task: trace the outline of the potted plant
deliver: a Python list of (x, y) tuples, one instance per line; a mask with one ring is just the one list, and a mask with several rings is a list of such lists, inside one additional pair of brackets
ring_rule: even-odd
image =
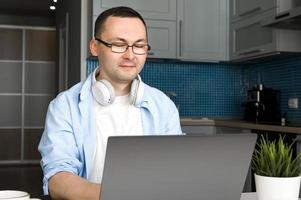
[(280, 136), (278, 141), (270, 141), (262, 135), (258, 144), (258, 148), (254, 152), (252, 160), (251, 166), (255, 173), (255, 181), (257, 196), (257, 200), (298, 200), (299, 194), (300, 185), (301, 177), (300, 175), (301, 171), (301, 159), (300, 161), (301, 154), (299, 154), (293, 159), (292, 145), (287, 145), (284, 141), (284, 137)]

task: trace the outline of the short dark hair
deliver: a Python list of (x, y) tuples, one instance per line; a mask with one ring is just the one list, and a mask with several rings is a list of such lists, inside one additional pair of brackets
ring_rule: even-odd
[(114, 7), (106, 10), (101, 13), (97, 18), (95, 22), (94, 31), (94, 37), (97, 37), (97, 35), (102, 33), (103, 31), (103, 26), (108, 17), (112, 16), (119, 17), (128, 17), (139, 18), (143, 23), (147, 33), (147, 29), (146, 24), (144, 20), (140, 14), (138, 12), (131, 8), (129, 7), (121, 6), (119, 7)]

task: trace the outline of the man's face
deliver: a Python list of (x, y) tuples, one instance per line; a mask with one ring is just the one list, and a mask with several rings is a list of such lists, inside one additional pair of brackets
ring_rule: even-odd
[[(132, 48), (130, 47), (123, 53), (116, 53), (112, 52), (110, 48), (100, 43), (95, 41), (97, 46), (97, 54), (101, 68), (100, 77), (101, 79), (105, 79), (113, 83), (130, 83), (137, 75), (142, 69), (146, 60), (147, 54), (142, 55), (138, 55), (134, 54)], [(144, 25), (142, 21), (138, 18), (120, 17), (114, 17), (110, 16), (105, 22), (103, 29), (103, 32), (96, 37), (108, 43), (125, 43), (129, 45), (138, 44), (146, 44), (147, 42), (146, 30)]]

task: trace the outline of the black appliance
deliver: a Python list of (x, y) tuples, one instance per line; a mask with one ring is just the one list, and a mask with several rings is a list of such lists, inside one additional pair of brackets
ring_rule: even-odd
[(280, 91), (278, 90), (273, 89), (269, 88), (265, 88), (261, 83), (250, 90), (248, 90), (247, 100), (248, 101), (242, 104), (245, 108), (244, 113), (244, 120), (259, 123), (261, 123), (280, 124), (281, 120), (280, 107)]

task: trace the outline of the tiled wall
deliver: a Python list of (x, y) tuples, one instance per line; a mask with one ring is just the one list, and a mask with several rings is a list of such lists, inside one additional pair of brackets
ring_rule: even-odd
[[(176, 96), (171, 96), (171, 98), (179, 108), (180, 116), (198, 116), (211, 117), (234, 118), (241, 118), (243, 113), (243, 108), (240, 104), (246, 100), (247, 90), (258, 83), (262, 83), (267, 87), (281, 90), (281, 109), (282, 113), (286, 113), (289, 121), (294, 122), (301, 122), (301, 109), (289, 109), (287, 105), (288, 98), (299, 98), (299, 108), (301, 103), (301, 57), (294, 58), (262, 62), (259, 64), (230, 64), (178, 62), (159, 62), (151, 61), (147, 62), (141, 74), (142, 78), (144, 82), (161, 90), (167, 93), (176, 93)], [(97, 65), (97, 61), (93, 60), (88, 60), (88, 66), (90, 66), (88, 73)]]
[[(158, 62), (150, 61), (146, 63), (141, 74), (143, 81), (148, 84), (161, 90), (166, 93), (176, 93), (176, 96), (171, 96), (171, 98), (179, 108), (180, 114), (182, 116), (192, 116), (240, 118), (242, 112), (241, 101), (243, 93), (241, 89), (242, 68), (238, 66), (232, 66), (223, 64), (201, 63), (196, 63)], [(92, 66), (98, 63), (93, 60), (88, 60), (88, 70), (87, 75), (91, 70)]]
[(142, 75), (144, 82), (158, 88), (164, 92), (174, 92), (178, 95), (175, 97), (171, 97), (179, 108), (180, 114), (182, 116), (193, 116), (216, 117), (240, 117), (242, 110), (241, 106), (242, 92), (240, 89), (241, 81), (241, 68), (237, 66), (207, 63), (162, 63), (148, 62), (143, 69)]
[[(248, 88), (253, 85), (261, 82), (267, 87), (268, 87), (280, 90), (281, 94), (281, 110), (282, 114), (286, 113), (288, 121), (297, 123), (301, 123), (301, 86), (301, 57), (296, 57), (294, 58), (286, 59), (264, 62), (259, 64), (249, 65), (243, 68), (243, 77), (244, 83), (243, 87), (247, 89)], [(299, 109), (292, 109), (288, 108), (288, 98), (299, 98)]]

